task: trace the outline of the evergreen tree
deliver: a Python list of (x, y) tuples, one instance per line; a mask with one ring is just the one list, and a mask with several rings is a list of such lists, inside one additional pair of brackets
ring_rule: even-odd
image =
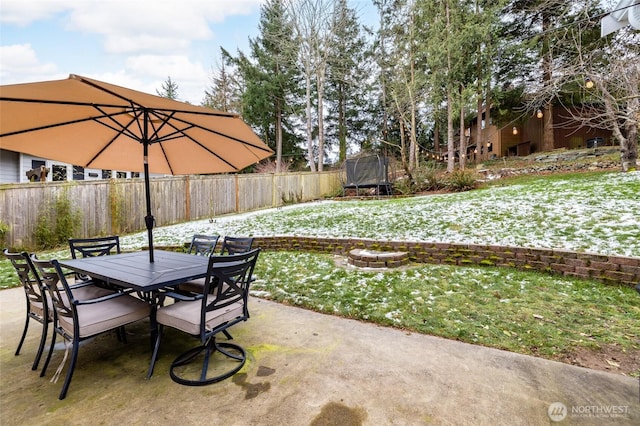
[(329, 113), (326, 121), (328, 125), (327, 133), (328, 141), (338, 141), (339, 162), (346, 160), (349, 142), (356, 145), (360, 149), (366, 141), (368, 136), (365, 131), (367, 122), (372, 118), (366, 115), (368, 91), (369, 87), (368, 82), (371, 68), (367, 63), (366, 50), (367, 44), (362, 32), (355, 11), (348, 7), (346, 0), (338, 0), (333, 18), (334, 37), (328, 63), (327, 82), (326, 94), (329, 106)]
[(243, 118), (254, 127), (263, 140), (276, 151), (276, 166), (278, 171), (284, 155), (296, 160), (301, 154), (291, 121), (292, 116), (295, 112), (298, 93), (298, 71), (295, 65), (296, 51), (296, 44), (292, 37), (293, 31), (281, 0), (268, 0), (261, 8), (261, 16), (259, 25), (260, 35), (255, 39), (250, 39), (250, 57), (239, 51), (237, 58), (227, 54), (226, 58), (236, 66), (244, 83), (244, 90), (242, 94), (242, 104)]
[(242, 115), (242, 104), (241, 100), (242, 84), (235, 73), (231, 66), (225, 61), (224, 56), (217, 72), (212, 72), (211, 81), (211, 86), (205, 92), (205, 96), (202, 105), (210, 108), (228, 112), (236, 113)]
[(174, 100), (178, 100), (178, 85), (172, 80), (169, 75), (166, 81), (162, 83), (162, 90), (156, 90), (157, 94), (160, 96)]

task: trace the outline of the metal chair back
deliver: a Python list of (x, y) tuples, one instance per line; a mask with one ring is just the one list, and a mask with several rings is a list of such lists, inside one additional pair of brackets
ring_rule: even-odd
[(250, 237), (235, 237), (225, 236), (224, 240), (222, 245), (221, 254), (228, 254), (232, 255), (234, 254), (245, 253), (251, 250), (253, 244), (254, 238)]
[(200, 234), (195, 234), (192, 238), (188, 253), (192, 254), (205, 256), (209, 256), (213, 254), (218, 242), (219, 236), (217, 235), (212, 235), (212, 236)]

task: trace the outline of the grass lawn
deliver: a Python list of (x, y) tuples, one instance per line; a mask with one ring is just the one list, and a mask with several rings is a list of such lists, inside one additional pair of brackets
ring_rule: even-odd
[[(258, 262), (252, 295), (328, 313), (521, 353), (570, 362), (576, 359), (594, 358), (605, 369), (625, 374), (640, 375), (640, 297), (633, 289), (504, 268), (415, 265), (397, 270), (373, 271), (343, 267), (332, 255), (311, 253), (263, 252)], [(479, 190), (462, 193), (391, 199), (326, 202), (219, 218), (157, 228), (154, 232), (156, 245), (175, 245), (189, 241), (194, 233), (229, 235), (289, 235), (508, 245), (525, 247), (552, 248), (627, 256), (640, 257), (640, 172), (627, 173), (590, 173), (526, 177), (496, 181)], [(9, 262), (3, 259), (0, 263), (0, 289), (17, 285), (17, 279)], [(146, 244), (146, 232), (121, 236), (122, 249), (137, 250)], [(40, 257), (68, 257), (68, 248), (39, 254)], [(577, 364), (595, 367), (585, 361)]]
[[(265, 252), (261, 256), (255, 271), (257, 279), (252, 286), (254, 295), (284, 303), (328, 313), (491, 347), (558, 360), (570, 358), (571, 354), (615, 348), (618, 357), (627, 352), (631, 355), (640, 353), (640, 296), (629, 287), (607, 286), (594, 281), (571, 279), (505, 268), (483, 267), (462, 267), (442, 265), (416, 265), (402, 269), (366, 270), (345, 266), (336, 256), (315, 253)], [(631, 366), (629, 373), (638, 376), (640, 365)], [(619, 359), (602, 359), (612, 366), (621, 363)]]

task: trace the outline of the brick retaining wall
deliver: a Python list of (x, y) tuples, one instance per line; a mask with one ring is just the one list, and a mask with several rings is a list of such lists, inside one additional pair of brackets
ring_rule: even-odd
[(640, 258), (581, 253), (562, 250), (525, 248), (491, 245), (458, 244), (417, 242), (383, 241), (364, 239), (321, 238), (307, 237), (275, 236), (277, 237), (255, 237), (254, 247), (261, 247), (267, 250), (296, 250), (331, 253), (347, 256), (352, 249), (364, 249), (384, 251), (408, 252), (411, 261), (421, 263), (447, 264), (465, 266), (477, 265), (511, 267), (523, 270), (532, 270), (572, 277), (597, 280), (609, 284), (620, 284), (633, 287), (640, 282)]

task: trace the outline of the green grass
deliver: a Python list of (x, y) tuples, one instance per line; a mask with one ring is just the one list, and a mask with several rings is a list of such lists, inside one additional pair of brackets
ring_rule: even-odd
[[(576, 349), (595, 349), (605, 345), (615, 345), (630, 351), (640, 351), (640, 299), (634, 289), (605, 285), (594, 281), (570, 279), (533, 272), (524, 272), (503, 268), (423, 265), (387, 272), (352, 270), (336, 267), (332, 256), (308, 253), (263, 252), (256, 268), (257, 280), (253, 286), (254, 295), (323, 312), (516, 352), (555, 359)], [(640, 209), (637, 199), (640, 189), (638, 174), (603, 173), (583, 173), (542, 176), (521, 176), (488, 184), (481, 190), (421, 197), (314, 204), (226, 222), (193, 222), (188, 226), (157, 228), (154, 232), (157, 244), (176, 245), (187, 241), (193, 233), (218, 233), (222, 235), (298, 235), (457, 242), (491, 243), (529, 247), (548, 247), (636, 257), (640, 256), (640, 240), (638, 236)], [(20, 285), (10, 263), (0, 257), (0, 289)], [(137, 250), (146, 243), (146, 232), (121, 237), (124, 250)], [(43, 258), (68, 256), (68, 248), (37, 254)]]
[(325, 254), (284, 252), (264, 252), (261, 256), (255, 271), (257, 279), (251, 288), (257, 296), (322, 312), (457, 340), (552, 359), (557, 359), (577, 348), (595, 348), (605, 344), (615, 344), (627, 350), (640, 350), (640, 328), (637, 323), (640, 313), (637, 293), (632, 288), (603, 285), (594, 281), (571, 279), (531, 272), (516, 271), (508, 268), (419, 265), (404, 269), (378, 271), (336, 267), (333, 256)]

